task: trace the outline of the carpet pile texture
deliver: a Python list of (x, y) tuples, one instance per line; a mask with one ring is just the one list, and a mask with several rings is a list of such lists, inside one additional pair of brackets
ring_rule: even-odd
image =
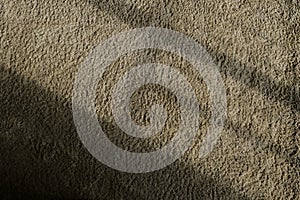
[[(298, 0), (205, 0), (181, 0), (177, 1), (165, 0), (47, 0), (0, 0), (0, 189), (0, 199), (7, 199), (250, 199), (300, 199), (300, 4)], [(195, 141), (185, 154), (172, 164), (160, 170), (148, 173), (136, 174), (121, 172), (108, 167), (97, 160), (89, 153), (80, 140), (73, 121), (72, 110), (72, 91), (76, 73), (88, 54), (100, 43), (119, 32), (148, 26), (165, 28), (177, 31), (191, 37), (205, 48), (220, 71), (226, 91), (227, 105), (227, 118), (221, 137), (211, 153), (206, 158), (198, 158), (198, 152), (207, 129), (210, 107), (208, 91), (202, 79), (188, 62), (180, 57), (164, 51), (152, 49), (137, 51), (119, 58), (111, 65), (99, 82), (97, 90), (96, 106), (99, 123), (110, 139), (118, 146), (129, 151), (142, 152), (152, 151), (166, 144), (176, 132), (180, 118), (180, 108), (173, 93), (158, 85), (146, 85), (135, 92), (131, 99), (131, 118), (140, 125), (147, 125), (149, 121), (148, 108), (155, 103), (162, 104), (167, 110), (169, 117), (164, 128), (158, 136), (150, 139), (138, 139), (130, 137), (118, 128), (111, 113), (111, 102), (110, 91), (126, 71), (140, 63), (157, 62), (172, 66), (181, 72), (194, 88), (201, 108), (200, 127)]]

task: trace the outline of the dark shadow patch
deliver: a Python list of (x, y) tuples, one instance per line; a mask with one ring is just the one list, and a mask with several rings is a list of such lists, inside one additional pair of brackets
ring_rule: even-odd
[[(148, 190), (149, 194), (157, 195), (157, 197), (167, 195), (173, 198), (179, 197), (183, 198), (214, 199), (220, 197), (224, 199), (248, 199), (233, 191), (230, 186), (206, 176), (197, 174), (198, 179), (193, 179), (197, 172), (190, 168), (177, 167), (181, 164), (177, 161), (171, 166), (156, 172), (144, 174), (129, 174), (116, 171), (103, 165), (91, 156), (85, 149), (78, 138), (72, 118), (71, 105), (67, 100), (61, 98), (54, 93), (40, 88), (36, 83), (25, 78), (10, 69), (6, 69), (4, 65), (0, 65), (0, 113), (3, 118), (0, 123), (1, 136), (0, 157), (1, 197), (17, 199), (20, 197), (34, 199), (84, 199), (91, 195), (98, 199), (150, 199), (144, 194), (140, 194), (137, 185), (142, 183), (152, 185), (155, 192)], [(165, 188), (172, 187), (172, 191), (157, 190), (157, 185), (161, 185)], [(129, 188), (133, 186), (135, 190)], [(135, 186), (132, 184), (137, 181)]]

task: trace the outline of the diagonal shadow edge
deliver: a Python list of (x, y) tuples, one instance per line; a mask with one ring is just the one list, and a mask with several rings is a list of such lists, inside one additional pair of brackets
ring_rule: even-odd
[[(281, 102), (284, 106), (288, 107), (293, 112), (300, 112), (300, 96), (299, 89), (295, 86), (285, 85), (277, 81), (272, 79), (255, 68), (251, 67), (247, 64), (231, 58), (224, 53), (217, 52), (209, 48), (208, 44), (202, 44), (208, 51), (213, 58), (216, 63), (218, 63), (225, 60), (227, 62), (222, 62), (221, 69), (221, 73), (224, 75), (225, 72), (233, 78), (243, 84), (258, 91), (267, 98), (272, 101), (277, 101)], [(165, 28), (169, 28), (176, 30), (172, 23), (162, 17), (160, 17), (164, 15), (161, 12), (155, 15), (159, 15), (159, 23), (155, 21), (155, 18), (152, 13), (146, 11), (144, 12), (139, 9), (134, 5), (126, 4), (123, 0), (117, 1), (113, 1), (113, 6), (112, 6), (105, 2), (100, 0), (88, 0), (88, 2), (111, 15), (116, 16), (122, 21), (132, 27), (155, 26), (160, 26)], [(297, 63), (293, 63), (291, 64), (295, 71)], [(240, 78), (245, 77), (247, 78)]]
[[(54, 175), (60, 177), (66, 177), (70, 170), (69, 167), (76, 163), (78, 169), (71, 170), (73, 176), (84, 181), (84, 177), (89, 175), (84, 173), (92, 164), (96, 165), (94, 170), (88, 173), (96, 176), (93, 184), (106, 180), (111, 184), (110, 189), (113, 194), (117, 187), (124, 195), (128, 194), (131, 199), (145, 199), (134, 191), (134, 198), (132, 192), (120, 183), (113, 182), (113, 179), (120, 173), (100, 164), (95, 159), (91, 159), (91, 155), (82, 150), (83, 146), (78, 138), (72, 119), (71, 107), (69, 101), (60, 97), (52, 91), (42, 88), (34, 81), (28, 79), (18, 74), (12, 69), (7, 69), (4, 65), (0, 64), (0, 94), (0, 113), (4, 120), (0, 121), (1, 134), (19, 134), (18, 138), (20, 143), (13, 149), (9, 149), (11, 146), (2, 140), (0, 147), (1, 152), (0, 175), (2, 179), (0, 187), (14, 197), (18, 198), (19, 194), (23, 194), (29, 198), (38, 199), (66, 198), (71, 199), (75, 199), (79, 196), (84, 196), (83, 191), (77, 191), (84, 188), (80, 188), (74, 189), (77, 183), (76, 179), (74, 180), (72, 190), (66, 188), (66, 187), (60, 179), (50, 179)], [(199, 195), (205, 195), (205, 199), (213, 199), (214, 193), (226, 196), (232, 199), (249, 199), (231, 189), (228, 183), (218, 182), (210, 177), (199, 175), (204, 179), (198, 180), (195, 192)], [(18, 118), (22, 123), (23, 128), (19, 130), (11, 130), (10, 119)], [(61, 148), (67, 152), (55, 152), (54, 157), (48, 158), (52, 161), (49, 163), (43, 161), (50, 151)], [(25, 180), (19, 180), (15, 183), (10, 170), (18, 171), (18, 176), (24, 176)], [(22, 147), (22, 154), (17, 156), (14, 152), (20, 151), (17, 146)], [(80, 158), (79, 160), (70, 158), (70, 153)], [(183, 174), (176, 178), (181, 178), (186, 181), (187, 177)], [(30, 188), (27, 190), (25, 189), (34, 183), (35, 190)], [(40, 192), (34, 191), (39, 189), (38, 185), (45, 189)], [(42, 143), (50, 148), (44, 149)], [(46, 171), (52, 168), (52, 174)], [(195, 171), (191, 166), (188, 171)], [(98, 175), (100, 171), (104, 171), (104, 174)], [(29, 138), (25, 134), (32, 133)], [(58, 188), (61, 188), (57, 191), (52, 191)], [(6, 194), (0, 193), (0, 197)], [(81, 159), (85, 161), (80, 164)], [(55, 187), (51, 189), (52, 185), (56, 185)], [(121, 176), (127, 176), (121, 173)], [(175, 183), (173, 184), (180, 184), (181, 182)], [(163, 173), (159, 171), (156, 173)], [(22, 185), (26, 183), (27, 186)], [(65, 188), (67, 191), (63, 192)]]

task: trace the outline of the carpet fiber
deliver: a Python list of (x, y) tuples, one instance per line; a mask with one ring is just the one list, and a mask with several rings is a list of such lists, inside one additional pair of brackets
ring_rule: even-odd
[[(267, 199), (300, 199), (300, 63), (300, 5), (298, 0), (259, 1), (255, 0), (182, 0), (178, 1), (164, 0), (76, 0), (72, 1), (60, 0), (0, 0), (0, 199)], [(201, 113), (200, 127), (194, 143), (177, 161), (166, 167), (157, 171), (139, 174), (121, 172), (106, 166), (93, 157), (79, 139), (73, 120), (72, 109), (72, 91), (76, 73), (83, 62), (94, 47), (119, 32), (148, 26), (167, 28), (187, 35), (203, 46), (207, 51), (220, 71), (226, 92), (227, 104), (227, 118), (220, 138), (213, 150), (207, 157), (199, 158), (198, 152), (207, 130), (210, 106), (207, 88), (201, 77), (195, 73), (190, 63), (178, 56), (168, 52), (152, 49), (138, 51), (125, 55), (114, 62), (104, 74), (98, 85), (97, 91), (96, 106), (99, 123), (111, 141), (123, 149), (136, 152), (148, 152), (164, 146), (177, 131), (180, 109), (175, 96), (168, 90), (158, 85), (146, 85), (134, 93), (131, 100), (131, 119), (141, 125), (149, 124), (149, 105), (156, 103), (162, 104), (168, 112), (169, 117), (164, 128), (159, 136), (149, 139), (136, 139), (125, 134), (117, 126), (112, 115), (110, 106), (111, 102), (110, 92), (120, 77), (133, 66), (140, 63), (157, 62), (167, 64), (179, 70), (187, 79), (195, 90), (200, 106)]]

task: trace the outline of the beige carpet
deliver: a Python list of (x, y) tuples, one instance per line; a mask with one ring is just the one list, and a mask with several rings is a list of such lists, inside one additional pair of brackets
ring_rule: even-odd
[[(298, 0), (259, 1), (255, 0), (182, 0), (178, 1), (152, 0), (76, 0), (72, 1), (58, 0), (41, 1), (37, 0), (0, 0), (0, 164), (0, 199), (201, 199), (300, 199), (300, 88), (300, 4)], [(99, 122), (111, 140), (120, 147), (132, 151), (150, 151), (165, 144), (176, 131), (179, 109), (174, 96), (167, 90), (156, 85), (149, 85), (139, 90), (132, 98), (132, 119), (142, 125), (147, 124), (147, 105), (153, 101), (159, 102), (165, 106), (174, 121), (169, 121), (161, 134), (152, 141), (130, 138), (117, 127), (111, 114), (109, 91), (116, 82), (130, 67), (139, 63), (154, 61), (172, 65), (184, 74), (195, 89), (201, 106), (201, 123), (198, 136), (192, 147), (174, 163), (160, 170), (142, 174), (125, 173), (110, 168), (100, 162), (89, 153), (79, 139), (73, 120), (72, 111), (72, 91), (76, 73), (90, 51), (104, 40), (122, 31), (145, 26), (163, 27), (186, 34), (206, 48), (220, 71), (226, 89), (227, 105), (227, 119), (220, 139), (210, 154), (204, 158), (198, 158), (197, 153), (206, 130), (209, 116), (209, 105), (206, 87), (202, 79), (196, 76), (191, 67), (185, 60), (164, 51), (150, 50), (138, 51), (121, 58), (112, 65), (98, 85), (97, 100), (97, 110)]]

